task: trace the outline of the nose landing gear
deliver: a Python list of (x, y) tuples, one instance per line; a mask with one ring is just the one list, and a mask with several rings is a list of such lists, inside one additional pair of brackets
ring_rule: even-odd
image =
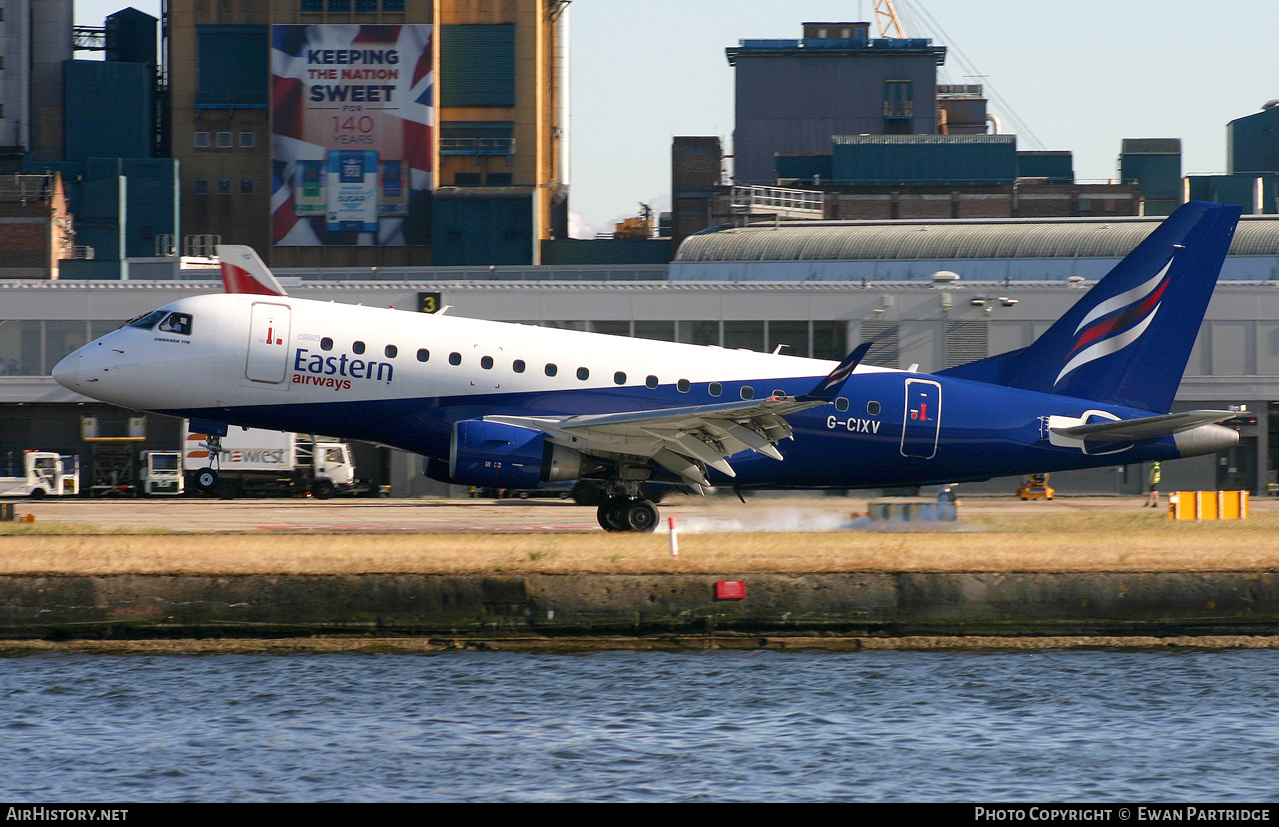
[(209, 452), (210, 466), (198, 471), (193, 479), (197, 489), (206, 494), (212, 491), (218, 486), (219, 476), (216, 469), (221, 450), (221, 437), (216, 435), (210, 435), (206, 438)]

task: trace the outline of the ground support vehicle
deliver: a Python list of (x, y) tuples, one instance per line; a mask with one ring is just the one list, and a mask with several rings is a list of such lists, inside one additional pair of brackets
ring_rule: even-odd
[(320, 499), (342, 494), (350, 495), (371, 493), (368, 482), (356, 480), (349, 445), (339, 441), (327, 441), (291, 433), (259, 429), (230, 428), (225, 436), (219, 437), (193, 431), (187, 424), (182, 469), (194, 490), (219, 496), (284, 495), (309, 494)]
[(12, 458), (4, 476), (0, 476), (0, 496), (28, 496), (34, 500), (49, 496), (74, 496), (80, 493), (79, 458), (74, 455), (60, 455), (54, 452), (28, 450), (23, 452), (21, 467)]

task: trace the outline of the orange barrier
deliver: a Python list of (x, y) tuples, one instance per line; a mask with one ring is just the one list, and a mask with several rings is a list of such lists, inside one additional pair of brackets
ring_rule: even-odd
[(1172, 492), (1169, 496), (1169, 519), (1178, 520), (1247, 519), (1249, 510), (1249, 491), (1184, 491)]

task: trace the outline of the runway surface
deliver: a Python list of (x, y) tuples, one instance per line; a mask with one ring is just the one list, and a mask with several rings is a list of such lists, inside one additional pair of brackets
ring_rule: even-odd
[[(180, 497), (173, 499), (22, 499), (14, 501), (17, 514), (32, 514), (40, 524), (53, 521), (88, 524), (107, 529), (144, 529), (183, 532), (467, 532), (600, 532), (594, 508), (559, 499), (500, 500), (480, 499), (246, 499), (224, 500)], [(663, 531), (668, 517), (700, 530), (751, 530), (751, 522), (766, 516), (781, 528), (759, 527), (755, 530), (784, 530), (787, 518), (806, 524), (811, 531), (825, 525), (833, 528), (867, 509), (865, 498), (824, 496), (749, 496), (745, 505), (733, 497), (676, 497), (660, 505)], [(982, 497), (961, 499), (960, 516), (994, 512), (1028, 519), (1071, 512), (1084, 513), (1141, 511), (1141, 497), (1095, 497), (1059, 498), (1051, 502)], [(1277, 510), (1279, 502), (1254, 498), (1253, 512)]]

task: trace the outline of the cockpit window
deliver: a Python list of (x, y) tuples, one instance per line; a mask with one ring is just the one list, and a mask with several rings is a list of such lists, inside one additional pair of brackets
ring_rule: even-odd
[(168, 314), (168, 311), (160, 310), (156, 310), (135, 319), (127, 323), (126, 326), (144, 329), (152, 329), (162, 319)]
[(171, 312), (159, 325), (158, 330), (164, 332), (169, 332), (184, 335), (190, 335), (192, 326), (192, 315), (187, 313)]

